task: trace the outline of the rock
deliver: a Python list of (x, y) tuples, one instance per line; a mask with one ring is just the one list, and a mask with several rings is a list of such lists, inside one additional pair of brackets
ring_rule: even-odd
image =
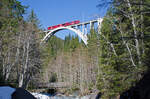
[(12, 95), (12, 99), (37, 99), (35, 97), (26, 90), (22, 88), (16, 88), (16, 90)]
[(95, 93), (91, 94), (89, 99), (100, 99), (101, 95), (101, 93), (99, 92), (97, 93)]

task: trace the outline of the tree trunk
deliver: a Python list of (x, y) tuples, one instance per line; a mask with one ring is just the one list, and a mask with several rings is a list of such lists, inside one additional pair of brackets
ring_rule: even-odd
[[(25, 63), (24, 66), (22, 67), (22, 72), (20, 72), (20, 77), (19, 77), (20, 79), (19, 79), (19, 87), (23, 87), (24, 81), (25, 79), (24, 79), (25, 77), (24, 76), (25, 76), (25, 74), (27, 72), (27, 69), (28, 69), (28, 61), (29, 61), (29, 47), (30, 47), (30, 44), (29, 44), (30, 43), (30, 36), (27, 42), (27, 46), (24, 45), (24, 53), (23, 53), (24, 55), (23, 55), (24, 57), (23, 58), (25, 58)], [(25, 54), (26, 54), (26, 58), (25, 58)], [(25, 53), (26, 52), (26, 53)]]
[(135, 22), (134, 14), (133, 14), (131, 5), (129, 0), (126, 0), (131, 14), (131, 19), (134, 33), (135, 42), (136, 50), (138, 58), (138, 60), (139, 62), (137, 63), (141, 64), (141, 59), (140, 54), (141, 56), (140, 51), (139, 42), (137, 38), (138, 37), (138, 33), (136, 29), (136, 25), (137, 26)]

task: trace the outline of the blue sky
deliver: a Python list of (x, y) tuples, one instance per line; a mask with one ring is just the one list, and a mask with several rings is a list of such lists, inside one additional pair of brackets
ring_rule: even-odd
[[(23, 5), (28, 5), (29, 7), (27, 12), (29, 13), (31, 10), (32, 9), (34, 10), (44, 29), (47, 29), (48, 25), (49, 26), (60, 24), (66, 22), (68, 22), (76, 20), (85, 21), (94, 19), (98, 17), (98, 16), (102, 17), (106, 11), (105, 9), (103, 10), (99, 10), (99, 8), (95, 7), (99, 4), (99, 0), (18, 0), (21, 1)], [(57, 35), (61, 37), (65, 35)]]

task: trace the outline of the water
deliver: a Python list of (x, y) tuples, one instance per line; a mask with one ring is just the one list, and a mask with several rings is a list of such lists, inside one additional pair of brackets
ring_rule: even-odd
[(90, 96), (85, 96), (81, 97), (77, 96), (53, 96), (49, 94), (41, 93), (31, 93), (38, 99), (89, 99)]

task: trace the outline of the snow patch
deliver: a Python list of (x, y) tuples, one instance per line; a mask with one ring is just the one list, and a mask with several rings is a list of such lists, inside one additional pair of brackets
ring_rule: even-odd
[(81, 97), (75, 96), (77, 97), (73, 96), (52, 96), (48, 94), (38, 93), (30, 93), (35, 96), (33, 97), (36, 97), (38, 99), (89, 99), (91, 97), (89, 96), (85, 96)]
[(46, 95), (47, 94), (37, 93), (32, 93), (30, 94), (34, 95), (35, 98), (40, 99), (50, 99), (50, 96)]

